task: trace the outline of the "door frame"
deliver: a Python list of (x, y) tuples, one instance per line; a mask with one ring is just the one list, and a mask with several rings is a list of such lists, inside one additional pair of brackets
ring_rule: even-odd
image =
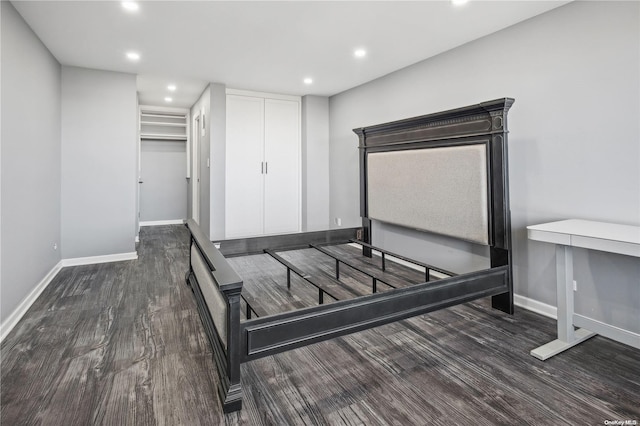
[(195, 222), (199, 224), (200, 220), (200, 164), (199, 164), (201, 140), (200, 121), (202, 116), (200, 112), (197, 112), (193, 118), (192, 133), (193, 131), (192, 139), (191, 160), (191, 186), (192, 191), (191, 196), (192, 202), (191, 211), (191, 215)]
[[(191, 127), (192, 120), (190, 108), (160, 106), (144, 104), (142, 105), (138, 104), (138, 130), (137, 147), (138, 151), (137, 155), (138, 165), (137, 177), (138, 187), (137, 213), (138, 233), (140, 229), (141, 207), (140, 199), (142, 191), (142, 147), (142, 128), (143, 124), (142, 115), (145, 113), (151, 113), (160, 114), (164, 113), (184, 115), (186, 127), (185, 132), (186, 136), (185, 145), (186, 179), (189, 180), (191, 175), (190, 158), (190, 149), (192, 136), (191, 133)], [(187, 188), (187, 199), (183, 201), (187, 204), (187, 218), (188, 216), (188, 198), (189, 188)], [(147, 225), (151, 223), (147, 221)]]

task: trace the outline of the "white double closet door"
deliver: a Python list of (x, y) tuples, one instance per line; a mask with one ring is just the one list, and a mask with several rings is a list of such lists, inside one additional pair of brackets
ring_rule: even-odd
[(226, 128), (226, 160), (225, 231), (227, 239), (273, 234), (300, 232), (300, 189), (301, 185), (300, 162), (301, 137), (300, 124), (300, 99), (274, 98), (233, 94), (227, 94)]

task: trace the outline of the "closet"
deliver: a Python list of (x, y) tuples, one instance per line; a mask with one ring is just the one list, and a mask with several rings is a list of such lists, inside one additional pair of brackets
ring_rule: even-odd
[(299, 97), (253, 93), (228, 89), (226, 115), (226, 150), (225, 233), (227, 239), (273, 234), (300, 232), (300, 190), (301, 186), (300, 159), (301, 140), (300, 117), (301, 102)]
[(156, 225), (174, 223), (180, 223), (187, 217), (187, 197), (188, 157), (189, 113), (188, 109), (142, 105), (139, 110), (139, 133), (140, 137), (139, 152), (139, 216), (141, 225)]

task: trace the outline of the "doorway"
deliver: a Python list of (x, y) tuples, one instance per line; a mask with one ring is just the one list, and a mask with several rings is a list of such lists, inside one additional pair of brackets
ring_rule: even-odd
[(187, 207), (188, 186), (185, 176), (187, 178), (189, 133), (188, 134), (189, 114), (188, 109), (140, 105), (139, 183), (139, 214), (140, 226), (148, 226), (183, 223), (187, 216)]

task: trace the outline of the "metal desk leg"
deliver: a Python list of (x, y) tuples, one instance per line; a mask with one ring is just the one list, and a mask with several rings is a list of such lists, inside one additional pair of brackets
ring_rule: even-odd
[(570, 348), (597, 334), (585, 329), (574, 330), (573, 322), (574, 306), (573, 283), (573, 264), (572, 247), (557, 244), (556, 250), (557, 310), (557, 319), (558, 339), (548, 343), (535, 349), (530, 352), (531, 355), (541, 360), (545, 360), (561, 352)]

